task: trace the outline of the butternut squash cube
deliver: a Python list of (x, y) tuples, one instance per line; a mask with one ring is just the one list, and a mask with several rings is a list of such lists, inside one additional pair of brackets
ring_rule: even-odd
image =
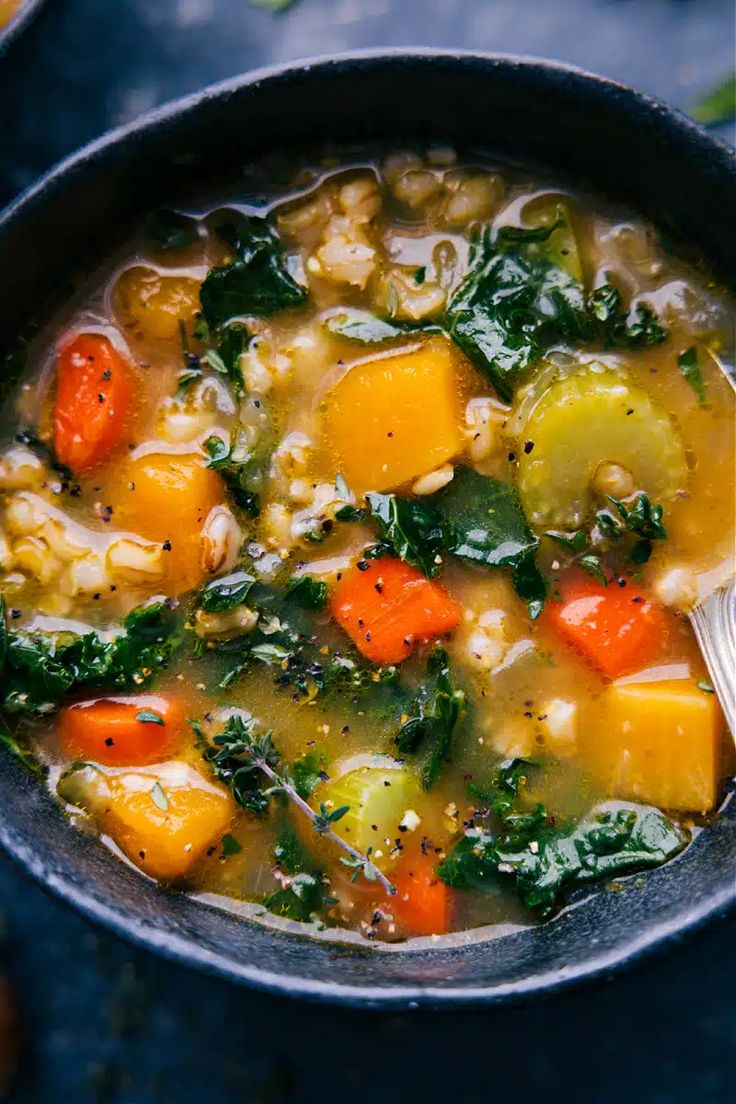
[(114, 496), (115, 506), (114, 518), (117, 524), (164, 546), (166, 575), (165, 586), (169, 593), (178, 594), (199, 585), (205, 577), (202, 556), (202, 528), (211, 509), (225, 500), (226, 492), (220, 476), (206, 466), (203, 457), (195, 453), (162, 452), (145, 453), (120, 465)]
[(130, 860), (152, 878), (163, 881), (178, 881), (185, 877), (210, 847), (218, 842), (229, 826), (236, 811), (230, 792), (207, 779), (184, 761), (172, 760), (139, 770), (104, 772), (91, 764), (83, 764), (62, 777), (58, 789), (63, 799), (87, 810)]
[(703, 691), (688, 680), (670, 680), (661, 682), (613, 684), (605, 693), (601, 731), (591, 734), (588, 750), (593, 775), (609, 794), (655, 805), (667, 809), (705, 813), (714, 807), (718, 791), (722, 718), (716, 697)]
[(382, 357), (356, 364), (328, 395), (325, 417), (325, 433), (328, 450), (333, 451), (336, 469), (342, 472), (351, 488), (360, 493), (368, 490), (383, 491), (398, 487), (443, 464), (461, 451), (462, 443), (459, 426), (459, 402), (455, 355), (444, 338), (431, 339), (419, 349), (387, 357)]

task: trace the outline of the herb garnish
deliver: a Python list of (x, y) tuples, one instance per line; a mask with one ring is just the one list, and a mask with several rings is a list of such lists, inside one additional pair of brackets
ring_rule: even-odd
[(156, 781), (153, 786), (150, 792), (154, 804), (160, 809), (166, 813), (169, 809), (169, 800), (159, 781)]
[(164, 719), (160, 714), (148, 709), (140, 709), (135, 715), (135, 720), (141, 723), (148, 723), (162, 726), (166, 725)]
[[(265, 811), (271, 798), (284, 796), (304, 815), (311, 821), (314, 829), (318, 834), (328, 839), (345, 852), (367, 880), (379, 882), (387, 893), (394, 894), (396, 889), (370, 859), (348, 843), (336, 833), (333, 827), (348, 810), (347, 806), (332, 811), (321, 804), (319, 812), (315, 812), (299, 793), (288, 771), (276, 772), (281, 757), (273, 744), (270, 732), (261, 733), (255, 720), (233, 715), (228, 720), (225, 729), (204, 749), (204, 759), (209, 762), (217, 778), (230, 787), (236, 800), (245, 808), (257, 813)], [(196, 726), (201, 739), (201, 728)]]

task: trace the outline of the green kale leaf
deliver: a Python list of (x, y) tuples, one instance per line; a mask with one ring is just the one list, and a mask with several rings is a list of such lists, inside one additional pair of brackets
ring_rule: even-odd
[(400, 728), (396, 738), (397, 747), (401, 754), (419, 755), (419, 773), (424, 789), (429, 791), (439, 776), (464, 709), (466, 700), (465, 693), (453, 685), (446, 651), (438, 647), (431, 652), (428, 659), (426, 679), (417, 690), (407, 719)]
[(528, 229), (505, 227), (493, 234), (488, 230), (474, 243), (467, 275), (448, 303), (447, 318), (450, 335), (480, 371), (488, 377), (502, 401), (511, 402), (516, 385), (526, 370), (557, 343), (588, 341), (591, 335), (590, 317), (582, 287), (571, 275), (544, 258), (534, 246), (547, 240), (560, 224), (559, 220), (548, 227)]
[(609, 347), (630, 348), (642, 348), (658, 344), (666, 339), (668, 331), (651, 307), (645, 303), (639, 303), (629, 311), (623, 310), (621, 295), (607, 277), (605, 282), (594, 290), (590, 298), (590, 308), (597, 325), (596, 337)]
[(212, 581), (203, 587), (199, 597), (199, 604), (205, 612), (224, 612), (238, 607), (245, 604), (252, 589), (256, 583), (256, 579), (243, 570), (238, 570)]
[[(105, 635), (92, 631), (82, 634), (67, 631), (53, 632), (44, 630), (4, 629), (3, 664), (0, 670), (1, 694), (0, 704), (7, 713), (41, 714), (51, 711), (72, 691), (91, 689), (103, 690), (141, 685), (167, 664), (183, 640), (174, 602), (155, 600), (134, 609), (123, 621), (119, 629)], [(5, 620), (0, 604), (0, 620)]]
[(240, 451), (234, 442), (227, 443), (220, 435), (212, 435), (204, 441), (203, 447), (209, 458), (206, 462), (207, 466), (218, 472), (224, 481), (235, 505), (253, 517), (257, 517), (260, 512), (260, 497), (261, 465), (254, 455)]
[(289, 823), (282, 831), (274, 851), (276, 862), (277, 875), (281, 881), (281, 888), (267, 895), (262, 902), (269, 911), (276, 915), (303, 922), (308, 922), (321, 913), (326, 906), (335, 903), (335, 899), (326, 894), (323, 874), (312, 857), (303, 846), (295, 829)]
[(689, 840), (689, 835), (654, 808), (621, 802), (603, 802), (580, 820), (564, 823), (552, 817), (541, 803), (530, 809), (519, 803), (520, 784), (534, 764), (513, 761), (502, 770), (488, 790), (475, 789), (474, 794), (488, 804), (488, 812), (500, 820), (500, 830), (495, 832), (473, 824), (436, 868), (440, 878), (454, 888), (491, 891), (510, 881), (523, 904), (545, 918), (553, 913), (569, 892), (590, 883), (660, 865), (681, 851)]
[(328, 587), (325, 582), (307, 574), (293, 576), (287, 583), (286, 594), (287, 599), (306, 610), (320, 610), (324, 608), (328, 597)]
[(452, 533), (442, 513), (425, 500), (406, 500), (392, 494), (368, 493), (366, 497), (369, 516), (378, 522), (381, 540), (380, 549), (392, 552), (395, 556), (420, 569), (430, 579), (439, 573), (441, 562), (440, 556), (453, 542)]
[(421, 333), (433, 333), (444, 332), (442, 327), (435, 323), (422, 323), (398, 322), (379, 317), (368, 311), (355, 308), (347, 308), (329, 316), (324, 323), (325, 327), (331, 334), (364, 344), (377, 344)]
[(283, 251), (277, 236), (266, 220), (254, 217), (243, 217), (238, 221), (220, 226), (217, 231), (235, 255), (228, 264), (210, 270), (200, 289), (200, 300), (205, 321), (214, 328), (222, 326), (235, 318), (268, 316), (284, 309), (302, 304), (307, 296), (306, 289), (295, 281), (288, 269)]
[(510, 567), (515, 588), (520, 597), (527, 603), (533, 620), (541, 613), (546, 595), (546, 584), (536, 564), (535, 555), (539, 542), (529, 529), (516, 492), (509, 484), (483, 475), (467, 467), (457, 467), (452, 481), (428, 501), (443, 516), (453, 535), (452, 543), (446, 549), (460, 559), (492, 567)]

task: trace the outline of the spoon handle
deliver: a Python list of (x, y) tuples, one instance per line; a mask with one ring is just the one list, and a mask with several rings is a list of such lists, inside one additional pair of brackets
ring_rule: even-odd
[(694, 607), (690, 614), (691, 622), (732, 735), (736, 741), (736, 579), (732, 578), (729, 582), (719, 588)]

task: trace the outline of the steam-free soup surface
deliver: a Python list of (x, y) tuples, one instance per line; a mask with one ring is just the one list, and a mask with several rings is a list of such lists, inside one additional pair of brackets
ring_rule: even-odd
[(0, 463), (0, 591), (4, 600), (3, 741), (29, 764), (38, 763), (72, 819), (146, 875), (177, 888), (252, 903), (245, 911), (284, 923), (336, 926), (388, 941), (547, 918), (582, 890), (672, 859), (718, 806), (729, 767), (722, 716), (685, 615), (694, 602), (733, 570), (733, 476), (732, 303), (707, 274), (666, 252), (650, 225), (565, 188), (438, 149), (293, 167), (279, 186), (255, 169), (253, 194), (235, 193), (220, 205), (154, 213), (122, 256), (99, 273), (31, 344), (14, 400), (5, 407)]

